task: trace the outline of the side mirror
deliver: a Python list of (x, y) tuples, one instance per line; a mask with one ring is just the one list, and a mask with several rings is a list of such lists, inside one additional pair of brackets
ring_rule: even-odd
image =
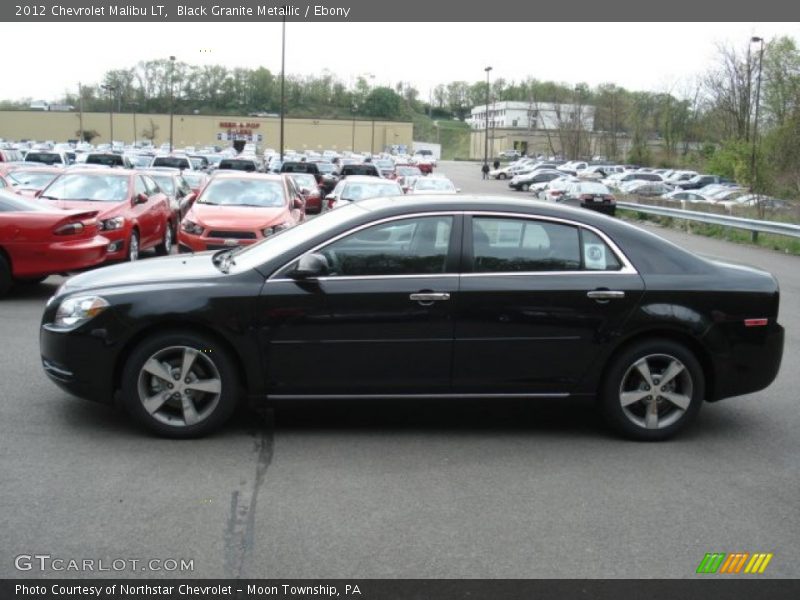
[(293, 208), (301, 210), (305, 208), (305, 202), (302, 198), (296, 197), (295, 197), (293, 201)]
[(317, 253), (310, 253), (302, 256), (299, 260), (296, 269), (289, 274), (292, 278), (300, 279), (309, 279), (327, 275), (330, 269), (328, 261), (324, 255)]
[(134, 199), (134, 204), (142, 204), (147, 203), (149, 199), (147, 195), (143, 193), (139, 193)]
[(306, 197), (310, 194), (310, 190), (308, 188), (304, 187), (300, 189), (300, 193), (305, 197)]

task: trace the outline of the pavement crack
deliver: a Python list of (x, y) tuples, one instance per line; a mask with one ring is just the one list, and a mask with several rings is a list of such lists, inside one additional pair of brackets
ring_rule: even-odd
[(272, 460), (274, 448), (274, 410), (266, 409), (263, 414), (262, 426), (251, 432), (254, 438), (254, 452), (256, 459), (255, 472), (251, 485), (244, 477), (240, 482), (239, 489), (234, 490), (231, 494), (230, 512), (225, 526), (225, 573), (227, 578), (241, 579), (247, 563), (251, 557), (254, 544), (256, 520), (256, 513), (259, 491), (266, 479), (267, 471)]

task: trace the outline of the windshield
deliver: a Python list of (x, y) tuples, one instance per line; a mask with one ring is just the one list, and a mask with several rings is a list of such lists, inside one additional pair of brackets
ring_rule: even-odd
[(334, 172), (335, 168), (335, 166), (331, 163), (316, 163), (317, 165), (318, 170), (322, 173), (330, 173)]
[(188, 159), (180, 157), (157, 157), (153, 159), (152, 166), (155, 167), (169, 167), (183, 169), (191, 168), (191, 166)]
[(292, 174), (291, 177), (295, 183), (298, 187), (303, 188), (313, 189), (316, 185), (316, 181), (313, 175), (309, 174)]
[(28, 152), (25, 157), (25, 162), (30, 162), (32, 161), (50, 165), (55, 164), (61, 165), (63, 162), (61, 155), (56, 153), (40, 152)]
[(99, 155), (95, 154), (87, 156), (86, 160), (86, 164), (96, 164), (108, 166), (121, 166), (125, 164), (122, 157), (118, 155)]
[(120, 202), (126, 200), (129, 195), (129, 178), (126, 174), (121, 176), (106, 174), (69, 174), (61, 176), (52, 182), (44, 191), (41, 198), (52, 200)]
[(212, 180), (203, 191), (197, 202), (201, 204), (232, 206), (281, 207), (285, 205), (282, 182), (262, 179), (240, 179), (227, 178)]
[(201, 174), (189, 173), (184, 173), (183, 176), (184, 179), (190, 186), (195, 187), (202, 184), (205, 178), (205, 176)]
[(350, 183), (345, 185), (342, 195), (342, 200), (352, 201), (380, 197), (402, 195), (402, 190), (398, 183), (382, 183), (378, 184), (366, 183)]
[(455, 191), (455, 188), (450, 180), (443, 179), (421, 178), (415, 182), (415, 190), (425, 190), (448, 191)]
[(170, 195), (174, 194), (174, 181), (171, 176), (150, 174), (150, 175), (164, 192)]
[(7, 177), (11, 180), (13, 184), (25, 189), (42, 189), (48, 185), (58, 174), (54, 173), (41, 172), (36, 170), (17, 170), (9, 173)]

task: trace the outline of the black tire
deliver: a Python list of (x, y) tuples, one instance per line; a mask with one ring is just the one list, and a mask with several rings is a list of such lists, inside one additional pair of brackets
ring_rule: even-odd
[(0, 296), (4, 295), (9, 291), (13, 284), (13, 282), (10, 265), (3, 254), (0, 254)]
[(507, 175), (505, 173), (501, 173), (496, 177), (499, 179), (503, 179), (503, 180), (507, 178)]
[[(600, 398), (601, 409), (608, 424), (618, 433), (631, 439), (643, 441), (657, 441), (669, 439), (687, 426), (696, 418), (705, 397), (705, 379), (702, 367), (693, 352), (681, 344), (665, 339), (652, 339), (638, 342), (625, 349), (615, 358), (602, 383)], [(642, 367), (650, 376), (653, 385), (649, 385), (637, 363), (647, 365)], [(670, 374), (670, 369), (677, 373), (662, 385), (661, 376)], [(680, 401), (681, 406), (674, 404), (672, 400)], [(668, 399), (660, 393), (671, 395)]]
[(167, 222), (163, 239), (161, 243), (156, 246), (156, 254), (159, 256), (166, 256), (170, 254), (174, 245), (175, 238), (173, 226), (170, 222)]
[(528, 183), (524, 183), (523, 185), (522, 183), (521, 189), (524, 193), (525, 192), (529, 191), (530, 187), (530, 184)]
[[(127, 359), (121, 381), (121, 400), (127, 411), (140, 423), (158, 435), (178, 439), (204, 436), (220, 428), (229, 418), (237, 406), (240, 390), (240, 384), (235, 364), (225, 350), (216, 342), (204, 335), (187, 331), (171, 331), (151, 336), (138, 345)], [(188, 371), (182, 372), (187, 351), (192, 358)], [(194, 385), (207, 387), (209, 391), (192, 390)], [(144, 398), (154, 400), (149, 409), (145, 407)], [(156, 373), (163, 373), (165, 377), (159, 377)]]
[(138, 232), (136, 229), (133, 229), (130, 237), (128, 243), (128, 249), (126, 259), (129, 262), (133, 262), (139, 259), (140, 253), (140, 240)]

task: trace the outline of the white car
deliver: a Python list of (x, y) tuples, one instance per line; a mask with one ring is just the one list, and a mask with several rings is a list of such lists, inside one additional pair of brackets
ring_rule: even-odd
[(694, 191), (687, 191), (678, 189), (667, 193), (661, 196), (663, 199), (681, 201), (692, 203), (708, 203), (709, 199), (701, 194)]
[(409, 194), (430, 194), (434, 195), (459, 193), (460, 189), (456, 188), (450, 179), (442, 176), (431, 176), (427, 177), (418, 177), (408, 191)]

